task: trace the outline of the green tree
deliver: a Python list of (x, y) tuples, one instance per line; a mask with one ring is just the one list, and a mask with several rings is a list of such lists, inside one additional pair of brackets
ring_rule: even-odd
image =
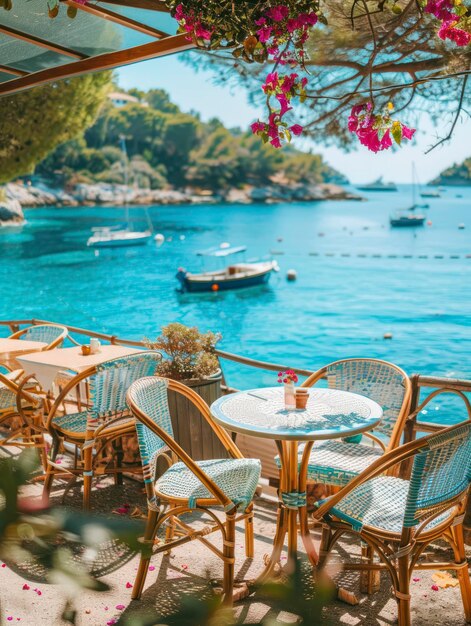
[(183, 183), (185, 170), (188, 165), (190, 152), (197, 146), (200, 140), (202, 127), (201, 123), (192, 116), (187, 114), (180, 113), (176, 115), (167, 115), (162, 137), (162, 148), (161, 163), (167, 168), (169, 181), (174, 184), (179, 184)]
[(86, 127), (93, 123), (105, 98), (110, 81), (110, 73), (93, 74), (44, 86), (2, 98), (2, 113), (0, 117), (0, 183), (5, 183), (19, 176), (31, 173), (36, 165), (41, 161), (59, 145), (81, 135)]
[(152, 89), (145, 93), (142, 99), (146, 101), (152, 108), (163, 113), (176, 114), (180, 112), (179, 107), (170, 101), (169, 94), (165, 90), (159, 89)]
[(109, 112), (105, 140), (108, 145), (119, 145), (120, 137), (123, 136), (127, 139), (127, 148), (130, 155), (140, 154), (151, 147), (156, 138), (161, 135), (165, 122), (165, 116), (149, 107), (144, 107), (140, 104), (132, 103), (118, 109), (113, 109)]

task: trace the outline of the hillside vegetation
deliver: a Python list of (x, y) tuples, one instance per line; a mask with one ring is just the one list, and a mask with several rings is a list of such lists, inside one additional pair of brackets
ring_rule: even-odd
[(430, 184), (455, 185), (471, 185), (471, 157), (462, 162), (461, 164), (455, 164), (445, 170), (435, 179)]
[(160, 189), (171, 187), (178, 189), (189, 187), (214, 191), (222, 191), (247, 185), (262, 186), (276, 180), (283, 183), (317, 183), (326, 182), (345, 183), (349, 181), (324, 162), (320, 155), (300, 152), (291, 148), (281, 151), (261, 143), (260, 139), (238, 129), (228, 129), (216, 118), (204, 124), (196, 113), (184, 113), (169, 98), (166, 92), (156, 89), (146, 92), (131, 90), (127, 93), (139, 99), (118, 108), (108, 99), (95, 122), (80, 138), (62, 144), (38, 166), (36, 172), (54, 184), (71, 188), (78, 183), (94, 183), (99, 182), (122, 183), (124, 179), (120, 137), (125, 136), (130, 167), (130, 180), (143, 188)]

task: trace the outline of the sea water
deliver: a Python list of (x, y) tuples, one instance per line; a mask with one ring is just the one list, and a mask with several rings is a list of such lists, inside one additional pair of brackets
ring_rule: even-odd
[[(0, 319), (31, 318), (54, 320), (128, 338), (156, 337), (163, 325), (175, 321), (222, 333), (221, 349), (262, 360), (314, 369), (336, 359), (348, 357), (378, 357), (398, 364), (408, 372), (470, 378), (471, 198), (471, 188), (447, 188), (439, 199), (419, 199), (431, 207), (425, 211), (429, 225), (414, 229), (390, 229), (389, 213), (411, 205), (411, 188), (402, 185), (396, 193), (360, 193), (368, 198), (366, 202), (336, 201), (309, 203), (234, 205), (154, 206), (149, 209), (156, 233), (164, 234), (165, 243), (96, 252), (85, 245), (93, 227), (117, 224), (124, 217), (122, 208), (108, 207), (43, 208), (25, 211), (27, 223), (22, 229), (5, 229), (0, 234), (0, 273), (2, 289)], [(268, 286), (235, 291), (195, 295), (178, 293), (175, 273), (179, 267), (201, 272), (201, 258), (195, 252), (224, 242), (248, 246), (246, 260), (270, 256), (278, 261), (280, 272), (273, 275)], [(229, 385), (241, 388), (274, 384), (274, 374), (229, 363), (225, 367)], [(287, 269), (295, 269), (298, 279), (291, 283), (286, 280)], [(142, 208), (130, 211), (136, 222), (142, 217)]]

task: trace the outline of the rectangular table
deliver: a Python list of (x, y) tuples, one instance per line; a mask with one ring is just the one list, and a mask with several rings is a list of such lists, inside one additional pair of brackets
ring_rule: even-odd
[(53, 350), (21, 356), (17, 359), (20, 365), (27, 375), (34, 375), (45, 391), (50, 392), (57, 374), (62, 371), (70, 371), (78, 374), (90, 367), (98, 365), (111, 359), (127, 356), (141, 351), (135, 348), (117, 345), (102, 345), (98, 354), (83, 355), (80, 346), (76, 346), (69, 348), (58, 348)]
[(0, 338), (0, 363), (13, 368), (18, 368), (19, 366), (16, 357), (23, 354), (38, 352), (47, 346), (46, 342), (32, 341), (18, 339)]

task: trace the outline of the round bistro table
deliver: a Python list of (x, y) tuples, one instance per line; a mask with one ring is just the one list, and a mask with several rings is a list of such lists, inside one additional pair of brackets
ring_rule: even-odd
[[(321, 440), (350, 437), (372, 429), (381, 421), (383, 412), (380, 405), (368, 398), (354, 393), (331, 389), (310, 388), (306, 409), (287, 411), (284, 406), (284, 391), (282, 387), (270, 387), (234, 393), (221, 397), (212, 404), (210, 409), (214, 420), (228, 431), (275, 440), (279, 452), (280, 466), (280, 482), (277, 524), (272, 554), (265, 570), (258, 580), (262, 580), (271, 575), (280, 558), (286, 534), (288, 534), (288, 568), (292, 567), (297, 556), (298, 527), (308, 557), (313, 565), (317, 564), (318, 556), (308, 529), (306, 487), (308, 462), (315, 441)], [(299, 443), (305, 444), (299, 461)]]

